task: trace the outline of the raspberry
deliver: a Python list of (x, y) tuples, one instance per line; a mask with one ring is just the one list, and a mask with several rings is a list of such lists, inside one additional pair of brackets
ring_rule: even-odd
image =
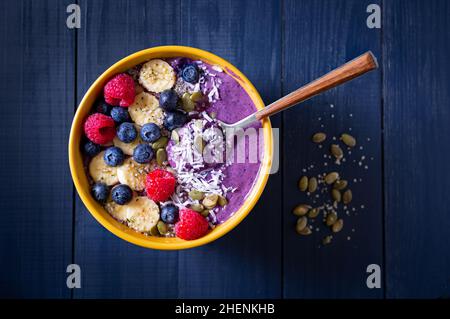
[(176, 181), (175, 177), (169, 172), (165, 170), (161, 169), (156, 169), (151, 172), (147, 174), (145, 186), (147, 195), (152, 200), (160, 202), (165, 201), (172, 195), (175, 189)]
[(175, 226), (175, 230), (176, 236), (182, 239), (187, 240), (192, 240), (197, 239), (205, 235), (208, 231), (209, 225), (206, 219), (201, 215), (197, 212), (191, 209), (183, 208), (180, 212), (180, 219)]
[(104, 96), (105, 100), (108, 104), (116, 106), (119, 105), (123, 107), (127, 107), (131, 105), (134, 101), (135, 97), (135, 86), (133, 78), (127, 74), (123, 73), (115, 76), (110, 80), (106, 84), (104, 88)]
[(88, 138), (88, 139), (97, 144), (105, 144), (112, 141), (116, 134), (115, 125), (114, 120), (110, 117), (100, 113), (94, 113), (87, 118), (84, 124), (84, 130), (85, 134)]

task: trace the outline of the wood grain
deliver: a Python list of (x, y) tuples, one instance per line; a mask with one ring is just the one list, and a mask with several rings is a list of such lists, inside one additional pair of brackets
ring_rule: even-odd
[(450, 3), (446, 1), (390, 1), (385, 3), (383, 24), (385, 32), (384, 71), (385, 76), (384, 89), (385, 170), (386, 182), (385, 186), (386, 208), (386, 252), (387, 298), (450, 298), (450, 250), (447, 243), (450, 226), (450, 210), (448, 206), (450, 183), (448, 170), (450, 135), (450, 116), (449, 101), (450, 65), (448, 61), (448, 53), (450, 49)]
[(256, 119), (261, 120), (284, 110), (297, 104), (305, 101), (312, 97), (322, 93), (330, 89), (343, 84), (351, 80), (377, 68), (378, 66), (376, 59), (371, 52), (366, 52), (360, 56), (331, 71), (307, 84), (284, 96), (280, 99), (272, 103), (266, 108), (259, 111), (255, 114)]
[[(76, 208), (75, 259), (83, 271), (83, 288), (74, 292), (74, 298), (174, 298), (178, 296), (178, 255), (176, 251), (166, 252), (147, 249), (135, 246), (116, 237), (95, 221), (77, 196)], [(87, 1), (79, 1), (83, 13), (84, 27), (79, 31), (78, 44), (78, 100), (80, 101), (86, 90), (101, 73), (118, 60), (133, 52), (153, 46), (177, 43), (179, 38), (179, 2), (161, 1), (157, 2), (120, 0), (111, 5), (111, 1)]]
[(70, 291), (66, 286), (66, 268), (72, 258), (72, 207), (73, 189), (67, 162), (67, 143), (74, 105), (74, 33), (65, 27), (65, 9), (68, 1), (0, 1), (0, 39), (2, 46), (0, 53), (0, 92), (2, 103), (0, 110), (2, 125), (0, 132), (1, 153), (0, 158), (0, 177), (2, 182), (0, 206), (2, 221), (0, 228), (0, 297), (17, 298), (70, 298)]
[[(183, 298), (273, 298), (281, 296), (281, 173), (270, 176), (270, 181), (259, 202), (246, 219), (231, 232), (215, 242), (206, 246), (179, 252), (179, 296)], [(183, 1), (181, 9), (182, 15), (182, 44), (198, 47), (212, 52), (228, 60), (241, 70), (255, 85), (266, 102), (270, 102), (280, 97), (280, 68), (281, 64), (280, 19), (280, 7), (277, 1), (254, 0), (246, 1), (227, 0), (223, 1), (202, 1)], [(280, 127), (280, 116), (275, 116), (271, 123), (276, 127)]]
[[(366, 285), (366, 267), (373, 263), (383, 266), (383, 256), (381, 142), (381, 72), (371, 72), (360, 78), (315, 97), (302, 105), (283, 112), (284, 122), (284, 193), (283, 200), (285, 204), (284, 243), (284, 298), (383, 298), (383, 289), (368, 289)], [(283, 94), (287, 93), (368, 50), (380, 57), (380, 31), (366, 28), (366, 3), (359, 1), (302, 1), (286, 0), (284, 7), (284, 39)], [(345, 179), (349, 180), (354, 199), (349, 208), (350, 216), (340, 213), (344, 220), (344, 230), (334, 236), (331, 246), (320, 247), (322, 238), (329, 233), (319, 220), (315, 223), (313, 234), (307, 237), (298, 236), (294, 231), (295, 219), (291, 212), (294, 206), (303, 202), (310, 203), (314, 198), (301, 193), (297, 187), (298, 178), (305, 174), (311, 176), (329, 172), (337, 169)], [(346, 161), (339, 166), (332, 160), (324, 157), (329, 151), (330, 144), (339, 143), (338, 138), (342, 132), (349, 132), (357, 138), (358, 146), (350, 153), (344, 148)], [(329, 136), (321, 149), (311, 142), (311, 136), (318, 131), (324, 132)], [(325, 192), (315, 205), (319, 205), (330, 196)], [(365, 163), (359, 167), (358, 161)], [(321, 231), (315, 232), (317, 226)]]

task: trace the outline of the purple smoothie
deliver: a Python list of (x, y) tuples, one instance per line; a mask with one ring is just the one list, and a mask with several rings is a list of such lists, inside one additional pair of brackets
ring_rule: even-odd
[[(255, 112), (256, 108), (250, 97), (237, 81), (233, 77), (217, 68), (205, 63), (193, 62), (198, 64), (199, 68), (206, 74), (211, 76), (205, 76), (205, 81), (200, 84), (200, 89), (206, 94), (211, 91), (214, 81), (218, 88), (218, 96), (211, 101), (209, 101), (203, 105), (205, 111), (210, 114), (215, 113), (217, 119), (226, 123), (233, 123)], [(238, 163), (235, 161), (228, 165), (223, 164), (221, 168), (225, 177), (223, 179), (223, 186), (237, 189), (233, 192), (228, 192), (226, 196), (228, 200), (228, 204), (224, 207), (220, 208), (216, 211), (217, 223), (222, 223), (232, 216), (243, 204), (257, 177), (260, 167), (263, 145), (257, 145), (256, 149), (259, 156), (256, 162), (250, 162), (249, 155), (249, 140), (245, 138), (237, 141), (235, 148), (241, 147), (245, 142), (245, 161)], [(167, 61), (173, 66), (175, 70), (179, 70), (182, 65), (186, 63), (192, 63), (192, 61), (182, 58), (176, 58)], [(256, 123), (253, 127), (257, 132), (261, 125), (260, 123)], [(169, 156), (169, 160), (171, 157), (171, 143), (167, 149)]]

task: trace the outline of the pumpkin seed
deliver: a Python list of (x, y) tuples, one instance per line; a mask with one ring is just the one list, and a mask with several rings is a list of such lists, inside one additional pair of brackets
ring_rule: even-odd
[(302, 232), (307, 225), (307, 219), (304, 215), (303, 217), (301, 217), (297, 220), (296, 229), (297, 233), (298, 233)]
[(190, 210), (191, 209), (198, 212), (202, 212), (204, 210), (204, 206), (201, 204), (193, 203), (195, 204), (191, 204), (190, 206)]
[(326, 224), (327, 226), (331, 226), (336, 222), (337, 218), (337, 213), (333, 211), (332, 211), (328, 213), (326, 219)]
[(322, 241), (323, 246), (324, 245), (327, 245), (331, 243), (332, 237), (333, 236), (329, 235), (325, 237), (324, 237)]
[(150, 232), (150, 235), (154, 236), (158, 236), (160, 235), (157, 225), (156, 225), (151, 228), (149, 234)]
[(345, 191), (343, 195), (343, 203), (345, 204), (349, 204), (352, 200), (352, 191), (349, 189)]
[(173, 130), (171, 134), (171, 139), (176, 143), (174, 144), (178, 144), (180, 140), (180, 138), (178, 132), (175, 130)]
[(182, 103), (182, 107), (184, 111), (189, 112), (194, 111), (195, 107), (195, 103), (191, 100), (191, 97), (189, 93), (184, 93), (181, 99)]
[(307, 213), (311, 208), (311, 206), (304, 204), (299, 204), (301, 205), (297, 205), (293, 210), (293, 214), (296, 216), (303, 216), (307, 214)]
[(228, 204), (228, 200), (223, 196), (219, 195), (218, 200), (219, 207), (220, 206), (222, 207)]
[(306, 176), (302, 176), (299, 181), (298, 186), (300, 190), (301, 191), (303, 192), (307, 190), (308, 186), (308, 177)]
[(348, 183), (346, 180), (338, 180), (334, 183), (333, 188), (334, 188), (338, 190), (342, 190), (346, 188)]
[(155, 150), (166, 147), (168, 142), (168, 138), (166, 136), (162, 136), (152, 144), (152, 148)]
[(206, 209), (202, 211), (201, 214), (202, 216), (207, 217), (210, 213), (211, 212), (207, 209)]
[(218, 195), (216, 194), (209, 194), (207, 195), (206, 195), (202, 202), (203, 206), (208, 209), (212, 209), (213, 208), (217, 205), (218, 199)]
[(309, 227), (305, 227), (304, 229), (299, 232), (298, 233), (298, 234), (306, 236), (311, 234), (312, 232), (310, 228)]
[(335, 144), (332, 144), (330, 150), (333, 156), (338, 160), (342, 159), (343, 157), (343, 152), (339, 145)]
[(317, 179), (314, 177), (313, 177), (309, 179), (308, 184), (308, 191), (311, 193), (315, 192), (317, 189), (317, 184), (318, 186)]
[(208, 115), (213, 119), (215, 119), (217, 117), (217, 113), (216, 112), (212, 112)]
[(312, 137), (312, 141), (315, 143), (322, 143), (326, 138), (326, 134), (321, 132), (317, 132), (319, 133), (315, 133)]
[(332, 226), (332, 230), (335, 234), (336, 233), (342, 230), (343, 226), (343, 221), (342, 219), (338, 219)]
[(165, 150), (166, 149), (160, 148), (162, 149), (158, 149), (156, 155), (156, 160), (158, 164), (159, 165), (161, 166), (167, 159), (167, 154)]
[(356, 139), (352, 136), (346, 133), (343, 133), (340, 138), (343, 142), (345, 144), (349, 147), (354, 147), (356, 144)]
[(328, 185), (332, 184), (339, 178), (339, 174), (336, 172), (331, 172), (327, 174), (324, 179), (325, 179), (325, 181)]
[(204, 149), (206, 143), (205, 142), (202, 137), (198, 135), (198, 136), (195, 137), (194, 141), (194, 145), (196, 149), (199, 153), (203, 153), (203, 149)]
[(333, 188), (331, 191), (331, 195), (334, 201), (337, 202), (341, 202), (341, 196), (342, 198), (340, 191), (336, 189)]
[(157, 225), (157, 229), (160, 234), (163, 235), (167, 233), (168, 232), (168, 228), (166, 224), (164, 222), (160, 221), (158, 221)]
[(311, 218), (315, 218), (319, 215), (320, 211), (320, 209), (318, 208), (315, 208), (311, 209), (308, 213), (308, 217)]
[(200, 191), (196, 190), (191, 190), (188, 194), (191, 199), (194, 200), (202, 200), (204, 197), (204, 193)]
[(200, 91), (196, 91), (191, 94), (190, 98), (193, 102), (197, 102), (201, 100), (203, 98), (203, 94)]

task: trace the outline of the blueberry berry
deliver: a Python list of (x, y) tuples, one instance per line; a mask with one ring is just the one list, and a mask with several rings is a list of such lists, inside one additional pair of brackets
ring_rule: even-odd
[(98, 154), (101, 150), (101, 146), (92, 142), (93, 141), (87, 141), (84, 145), (84, 151), (87, 156), (92, 157), (93, 157)]
[(108, 197), (109, 193), (109, 189), (107, 185), (103, 183), (97, 183), (92, 186), (91, 193), (94, 198), (97, 202), (104, 203), (105, 203)]
[(181, 75), (184, 80), (185, 81), (191, 83), (195, 83), (197, 82), (199, 77), (199, 73), (196, 65), (192, 64), (188, 64), (183, 67)]
[(159, 99), (159, 103), (160, 107), (166, 111), (174, 111), (177, 109), (177, 105), (179, 98), (177, 94), (174, 90), (168, 89), (169, 90), (162, 91), (160, 94)]
[(132, 123), (126, 122), (121, 124), (120, 124), (117, 130), (117, 135), (118, 139), (125, 143), (130, 143), (136, 139), (137, 135), (137, 131), (135, 127)]
[(159, 139), (161, 137), (161, 133), (160, 129), (158, 125), (154, 123), (148, 123), (143, 125), (140, 131), (140, 135), (143, 141), (147, 142), (148, 143), (152, 143)]
[(117, 166), (122, 164), (124, 160), (124, 155), (121, 149), (117, 147), (110, 147), (105, 151), (104, 156), (104, 160), (107, 165), (112, 166)]
[(179, 211), (178, 207), (176, 205), (172, 204), (167, 204), (161, 207), (161, 217), (162, 221), (169, 224), (173, 224), (177, 222), (178, 221)]
[(95, 110), (97, 113), (101, 113), (107, 115), (109, 115), (112, 108), (113, 107), (104, 101), (103, 100), (99, 100), (96, 105)]
[(110, 114), (113, 119), (116, 123), (120, 123), (129, 121), (130, 117), (129, 116), (128, 110), (126, 108), (118, 106), (112, 108)]
[(123, 205), (129, 202), (132, 198), (132, 191), (130, 187), (124, 184), (119, 184), (121, 185), (114, 186), (111, 191), (112, 200), (116, 203), (120, 205)]
[(148, 163), (153, 159), (154, 153), (154, 152), (150, 145), (146, 144), (140, 144), (134, 149), (133, 154), (133, 159), (138, 163), (145, 164), (143, 163)]
[(167, 112), (163, 124), (165, 128), (171, 131), (171, 130), (182, 127), (183, 125), (187, 123), (188, 119), (187, 115), (184, 113), (180, 111), (176, 111), (174, 112)]

